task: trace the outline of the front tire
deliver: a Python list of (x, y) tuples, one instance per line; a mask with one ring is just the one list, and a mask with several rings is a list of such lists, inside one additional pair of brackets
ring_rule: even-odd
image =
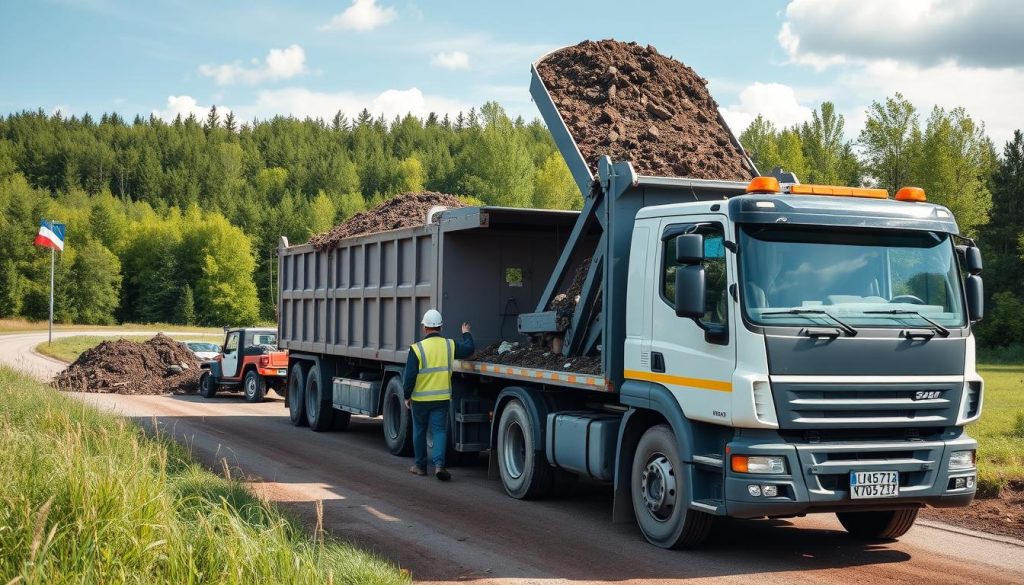
[(537, 450), (539, 446), (535, 444), (533, 423), (523, 403), (518, 399), (512, 399), (502, 412), (498, 427), (497, 446), (498, 465), (503, 487), (508, 495), (517, 499), (533, 499), (545, 496), (551, 492), (554, 481), (554, 469), (548, 463), (542, 453)]
[(397, 456), (407, 456), (412, 454), (412, 419), (411, 410), (404, 405), (404, 390), (399, 376), (393, 376), (389, 380), (385, 390), (382, 407), (383, 429), (385, 441), (390, 452)]
[(838, 512), (836, 516), (847, 532), (856, 537), (873, 540), (895, 540), (907, 533), (916, 521), (919, 509), (910, 509), (887, 511), (853, 512)]
[(302, 362), (296, 361), (292, 366), (288, 381), (288, 400), (289, 416), (291, 423), (295, 426), (306, 426), (307, 424), (305, 405), (305, 381), (306, 377)]
[(324, 391), (320, 369), (319, 365), (313, 365), (307, 375), (305, 389), (305, 398), (307, 418), (310, 428), (317, 432), (331, 431), (334, 421), (334, 411), (330, 396)]
[(203, 373), (199, 381), (199, 394), (205, 398), (209, 399), (212, 398), (216, 395), (217, 389), (216, 384), (214, 383), (212, 374), (208, 371)]
[(254, 370), (251, 370), (246, 373), (243, 383), (244, 394), (247, 402), (254, 403), (258, 403), (264, 400), (266, 390), (265, 379)]
[(634, 512), (641, 531), (650, 543), (666, 549), (680, 549), (699, 545), (706, 539), (710, 531), (714, 517), (709, 514), (689, 509), (689, 500), (687, 471), (681, 460), (675, 435), (668, 425), (657, 425), (647, 430), (639, 441), (632, 465), (631, 488)]

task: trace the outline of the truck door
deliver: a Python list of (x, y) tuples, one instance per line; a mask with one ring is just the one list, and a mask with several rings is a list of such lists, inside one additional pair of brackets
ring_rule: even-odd
[(229, 332), (223, 351), (222, 365), (222, 374), (224, 378), (233, 378), (237, 376), (238, 365), (239, 361), (239, 337), (240, 331)]
[[(653, 301), (650, 378), (666, 386), (679, 401), (687, 418), (722, 424), (731, 422), (731, 384), (735, 363), (735, 310), (728, 287), (735, 279), (724, 244), (727, 238), (725, 217), (718, 215), (662, 219), (656, 262), (658, 280)], [(704, 328), (694, 320), (676, 316), (674, 307), (676, 259), (674, 242), (681, 228), (688, 233), (698, 233), (704, 236), (704, 265), (706, 286)], [(720, 329), (721, 335), (709, 335), (707, 329)]]

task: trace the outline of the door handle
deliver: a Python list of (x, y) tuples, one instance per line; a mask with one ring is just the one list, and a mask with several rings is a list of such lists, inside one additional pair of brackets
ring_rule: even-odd
[(662, 353), (658, 352), (651, 352), (651, 371), (657, 373), (664, 373), (666, 370), (664, 357)]

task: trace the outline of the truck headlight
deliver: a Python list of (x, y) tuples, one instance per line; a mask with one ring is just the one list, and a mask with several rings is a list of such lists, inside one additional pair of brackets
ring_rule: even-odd
[(731, 459), (731, 468), (734, 472), (758, 474), (784, 474), (786, 471), (785, 458), (780, 456), (759, 456), (733, 455)]
[(962, 451), (956, 451), (951, 453), (949, 461), (949, 470), (960, 470), (973, 468), (975, 466), (976, 458), (976, 451), (972, 450), (966, 450)]

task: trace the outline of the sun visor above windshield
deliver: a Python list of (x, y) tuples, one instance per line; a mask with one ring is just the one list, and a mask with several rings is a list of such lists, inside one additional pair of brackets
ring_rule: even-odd
[(878, 200), (823, 196), (797, 198), (759, 195), (747, 195), (729, 199), (729, 212), (735, 223), (774, 224), (787, 224), (874, 229), (896, 229), (934, 231), (956, 234), (960, 231), (953, 216), (945, 207), (929, 204), (903, 202), (886, 199)]

